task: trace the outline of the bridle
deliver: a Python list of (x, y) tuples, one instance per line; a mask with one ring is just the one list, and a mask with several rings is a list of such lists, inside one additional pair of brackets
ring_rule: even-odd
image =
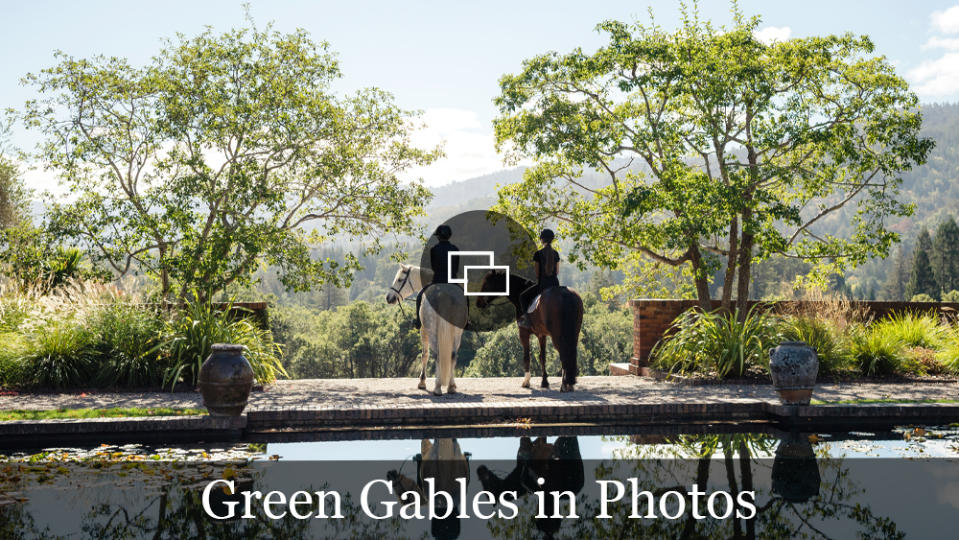
[(402, 292), (408, 284), (410, 286), (411, 290), (415, 292), (415, 290), (410, 282), (412, 267), (409, 267), (404, 270), (405, 274), (402, 284), (397, 288), (393, 286), (390, 286), (390, 290), (396, 294), (398, 299), (398, 304), (405, 318), (405, 310), (403, 307), (404, 297), (403, 299)]
[(397, 294), (401, 301), (403, 300), (402, 295), (402, 290), (409, 284), (412, 290), (412, 285), (410, 282), (412, 267), (410, 267), (404, 270), (405, 274), (402, 284), (398, 288), (391, 286), (390, 289), (393, 292)]

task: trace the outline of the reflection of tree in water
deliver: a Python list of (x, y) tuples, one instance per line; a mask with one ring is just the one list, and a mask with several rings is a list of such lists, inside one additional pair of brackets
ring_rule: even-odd
[[(555, 493), (567, 491), (576, 495), (578, 509), (581, 500), (578, 495), (585, 483), (584, 468), (577, 437), (558, 437), (554, 443), (549, 444), (544, 436), (533, 441), (528, 437), (522, 437), (517, 455), (516, 465), (512, 471), (502, 477), (481, 465), (476, 471), (484, 489), (498, 496), (505, 491), (515, 491), (518, 495), (519, 516), (511, 520), (496, 517), (488, 522), (488, 529), (495, 538), (528, 538), (530, 533), (534, 529), (546, 538), (554, 538), (559, 532), (564, 519), (558, 518), (535, 518), (537, 511), (537, 498), (527, 496), (536, 492)], [(553, 497), (546, 496), (547, 513), (551, 514), (553, 510)], [(561, 513), (567, 512), (566, 500), (559, 505)], [(542, 485), (537, 482), (541, 477), (544, 481)]]
[[(167, 539), (217, 539), (290, 538), (313, 537), (310, 528), (323, 527), (318, 537), (357, 538), (403, 538), (396, 533), (405, 525), (399, 518), (376, 521), (364, 519), (362, 510), (348, 493), (342, 499), (343, 519), (318, 520), (314, 519), (299, 520), (289, 515), (285, 519), (274, 520), (264, 515), (260, 505), (253, 506), (256, 516), (252, 519), (216, 520), (206, 515), (202, 505), (202, 491), (209, 481), (219, 478), (235, 478), (237, 490), (269, 488), (262, 485), (267, 466), (259, 468), (245, 464), (182, 465), (169, 463), (139, 463), (131, 467), (118, 470), (114, 463), (91, 462), (81, 465), (72, 463), (69, 475), (96, 475), (96, 484), (110, 486), (126, 495), (121, 503), (95, 503), (83, 517), (80, 531), (69, 534), (70, 539), (82, 538), (114, 540), (140, 538)], [(39, 529), (24, 505), (0, 506), (0, 539), (56, 538), (47, 527)], [(241, 500), (239, 496), (222, 496), (218, 498), (214, 489), (211, 504), (216, 513), (226, 510), (217, 508), (216, 500)], [(122, 485), (138, 485), (137, 489), (125, 491)], [(310, 511), (319, 510), (319, 501), (315, 499)], [(235, 472), (223, 474), (228, 467)], [(305, 491), (315, 491), (313, 487), (305, 487)], [(242, 512), (242, 504), (237, 507), (237, 513)], [(316, 489), (328, 489), (324, 485)]]
[(47, 527), (42, 530), (38, 529), (33, 516), (28, 513), (23, 505), (19, 504), (4, 504), (0, 506), (0, 540), (9, 540), (27, 538), (54, 538)]
[[(723, 490), (734, 494), (739, 491), (756, 490), (757, 516), (753, 519), (738, 519), (735, 514), (724, 520), (709, 518), (698, 520), (692, 517), (691, 502), (687, 495), (687, 516), (676, 520), (662, 519), (630, 519), (631, 503), (628, 492), (622, 501), (609, 504), (611, 519), (582, 519), (572, 523), (568, 537), (573, 538), (783, 538), (831, 538), (829, 531), (823, 529), (827, 521), (846, 521), (854, 525), (860, 538), (904, 538), (891, 519), (874, 515), (864, 503), (855, 501), (865, 492), (853, 484), (842, 459), (834, 458), (818, 462), (808, 438), (802, 435), (791, 435), (779, 441), (764, 435), (736, 434), (725, 435), (684, 436), (663, 441), (666, 445), (630, 445), (616, 457), (628, 459), (597, 466), (596, 479), (622, 480), (627, 477), (637, 477), (640, 489), (653, 492), (657, 498), (667, 491), (675, 490), (685, 494), (694, 482), (702, 489), (709, 484), (708, 492)], [(772, 492), (765, 492), (756, 486), (755, 479), (760, 472), (772, 477)], [(711, 464), (721, 452), (723, 477), (710, 479)], [(586, 501), (581, 515), (596, 515), (601, 511), (598, 501)], [(772, 468), (766, 458), (775, 446), (776, 450)]]

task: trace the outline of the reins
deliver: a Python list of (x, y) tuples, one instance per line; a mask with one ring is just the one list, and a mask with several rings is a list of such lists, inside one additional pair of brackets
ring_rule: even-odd
[(412, 290), (412, 284), (410, 284), (410, 280), (412, 269), (412, 267), (408, 267), (405, 271), (405, 275), (402, 283), (398, 288), (391, 286), (390, 290), (396, 294), (399, 299), (398, 304), (400, 308), (404, 318), (406, 317), (405, 310), (403, 307), (403, 303), (405, 300), (402, 295), (402, 290), (409, 284)]

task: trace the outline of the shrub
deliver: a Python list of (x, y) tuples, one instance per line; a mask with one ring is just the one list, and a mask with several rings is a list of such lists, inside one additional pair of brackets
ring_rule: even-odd
[(0, 332), (0, 387), (6, 388), (20, 386), (24, 384), (24, 377), (26, 373), (21, 359), (26, 346), (26, 340), (19, 334), (12, 332)]
[(910, 302), (935, 302), (935, 299), (929, 295), (925, 293), (920, 293), (911, 297)]
[(117, 301), (103, 306), (89, 319), (89, 328), (96, 336), (99, 360), (96, 381), (99, 386), (122, 386), (131, 387), (158, 386), (162, 384), (165, 365), (159, 357), (157, 345), (164, 326), (162, 317), (156, 310), (128, 302)]
[(172, 386), (181, 381), (196, 385), (200, 368), (216, 343), (231, 343), (246, 346), (244, 355), (251, 364), (257, 381), (261, 383), (275, 382), (278, 374), (288, 376), (280, 361), (281, 348), (274, 343), (269, 330), (261, 328), (248, 318), (236, 317), (229, 308), (220, 309), (207, 302), (189, 302), (184, 309), (169, 321), (157, 349), (168, 362), (164, 375), (164, 385)]
[(751, 308), (742, 322), (738, 321), (737, 313), (707, 312), (697, 309), (688, 310), (679, 316), (673, 324), (667, 337), (657, 344), (652, 353), (654, 365), (671, 372), (688, 373), (714, 373), (721, 378), (744, 375), (749, 368), (768, 365), (767, 350), (779, 342), (780, 338), (776, 320), (757, 308)]
[(889, 376), (900, 372), (902, 366), (904, 345), (897, 337), (876, 325), (870, 328), (863, 328), (853, 333), (851, 343), (853, 356), (860, 372), (867, 376)]
[(94, 336), (77, 321), (71, 319), (51, 320), (30, 334), (27, 339), (26, 352), (19, 358), (26, 375), (24, 382), (30, 385), (56, 389), (72, 387), (90, 386), (92, 378), (96, 371), (97, 353), (94, 342)]
[(784, 319), (782, 327), (783, 339), (791, 341), (802, 341), (816, 349), (819, 362), (819, 373), (830, 375), (842, 374), (853, 369), (854, 361), (847, 336), (827, 320), (805, 316), (794, 316)]
[(952, 328), (946, 335), (943, 341), (943, 345), (936, 355), (936, 359), (942, 364), (945, 370), (954, 373), (959, 373), (959, 328)]
[(945, 302), (959, 303), (959, 290), (952, 290), (947, 292), (942, 295), (942, 301)]
[(930, 314), (907, 313), (895, 313), (890, 317), (873, 324), (872, 330), (888, 335), (892, 339), (898, 341), (906, 347), (919, 347), (936, 349), (941, 345), (944, 332), (944, 327), (940, 325), (938, 318)]

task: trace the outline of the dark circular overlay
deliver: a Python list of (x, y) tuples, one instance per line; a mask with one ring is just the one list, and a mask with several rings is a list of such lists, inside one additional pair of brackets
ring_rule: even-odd
[[(453, 256), (454, 261), (459, 259), (459, 270), (454, 279), (466, 279), (459, 286), (465, 286), (469, 308), (469, 330), (479, 332), (494, 331), (516, 322), (517, 312), (506, 296), (496, 296), (491, 293), (505, 293), (506, 275), (510, 276), (510, 294), (515, 297), (523, 290), (518, 290), (535, 282), (532, 258), (537, 248), (534, 237), (516, 221), (503, 214), (488, 210), (476, 210), (459, 214), (433, 226), (432, 232), (440, 225), (447, 225), (453, 233), (449, 240), (462, 254)], [(436, 236), (432, 234), (423, 250), (420, 261), (421, 283), (427, 284), (432, 281), (431, 249), (440, 242)], [(446, 320), (455, 324), (461, 317), (453, 313), (446, 313), (435, 304), (430, 305)], [(429, 302), (430, 294), (424, 294), (423, 302)], [(483, 294), (484, 279), (488, 294)], [(468, 254), (463, 252), (481, 252), (477, 254)]]

